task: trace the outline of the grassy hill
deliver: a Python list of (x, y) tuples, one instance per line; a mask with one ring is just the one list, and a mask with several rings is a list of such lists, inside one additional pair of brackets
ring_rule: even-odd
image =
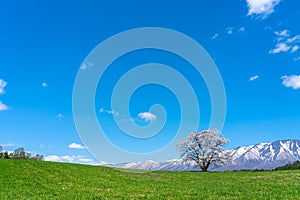
[(300, 199), (300, 170), (292, 171), (275, 171), (253, 172), (215, 172), (207, 173), (185, 172), (151, 172), (145, 173), (127, 172), (104, 167), (91, 166), (74, 164), (48, 162), (29, 160), (8, 160), (0, 159), (0, 199), (108, 199), (215, 199)]

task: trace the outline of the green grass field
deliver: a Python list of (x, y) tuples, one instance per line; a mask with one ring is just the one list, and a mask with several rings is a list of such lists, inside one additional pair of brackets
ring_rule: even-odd
[(194, 172), (151, 172), (145, 173), (127, 172), (104, 167), (91, 166), (75, 164), (59, 163), (29, 160), (8, 160), (0, 159), (0, 198), (3, 199), (212, 199), (216, 200), (221, 199), (293, 199), (291, 200), (300, 199), (300, 170), (292, 171), (275, 171), (253, 172), (210, 172), (206, 173)]

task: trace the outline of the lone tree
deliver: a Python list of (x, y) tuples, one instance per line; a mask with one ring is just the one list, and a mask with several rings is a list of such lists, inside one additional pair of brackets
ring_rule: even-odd
[(204, 131), (191, 133), (186, 139), (179, 141), (178, 145), (178, 149), (181, 153), (180, 157), (182, 157), (184, 162), (191, 160), (196, 162), (203, 172), (206, 172), (211, 164), (216, 166), (220, 166), (232, 163), (232, 157), (229, 151), (224, 150), (224, 148), (229, 142), (229, 140), (223, 137), (219, 130), (205, 130)]
[(18, 149), (14, 150), (12, 157), (15, 159), (29, 159), (30, 157), (30, 153), (27, 152), (23, 149), (25, 148), (20, 147), (22, 148), (16, 148)]

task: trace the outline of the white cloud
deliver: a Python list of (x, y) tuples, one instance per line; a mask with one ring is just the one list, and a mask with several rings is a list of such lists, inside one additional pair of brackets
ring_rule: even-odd
[(215, 34), (211, 37), (212, 40), (217, 39), (220, 35), (217, 33)]
[(48, 156), (46, 156), (45, 159), (46, 161), (50, 161), (57, 162), (62, 160), (62, 156), (52, 155)]
[(276, 31), (274, 32), (277, 36), (282, 37), (286, 37), (290, 36), (289, 31), (287, 29), (280, 31)]
[(111, 115), (118, 116), (120, 115), (119, 112), (118, 112), (111, 110), (106, 110), (103, 108), (102, 108), (98, 111), (101, 113), (106, 113)]
[(78, 156), (64, 156), (50, 155), (51, 156), (46, 156), (45, 159), (47, 161), (62, 162), (74, 162), (77, 157)]
[(228, 27), (227, 30), (227, 34), (231, 34), (229, 35), (233, 34), (233, 27)]
[(291, 87), (296, 90), (297, 89), (299, 89), (300, 87), (300, 75), (289, 75), (291, 76), (284, 75), (286, 76), (282, 76), (281, 79), (283, 80), (282, 84), (287, 87)]
[(6, 82), (2, 79), (0, 79), (0, 95), (4, 94), (5, 92), (4, 88), (6, 87), (7, 83), (8, 82)]
[(292, 48), (285, 43), (277, 43), (275, 48), (269, 51), (270, 54), (274, 54), (282, 52), (286, 52), (290, 50)]
[(119, 113), (115, 111), (109, 110), (105, 112), (107, 112), (107, 113), (112, 115), (119, 116)]
[(60, 114), (57, 114), (57, 118), (60, 119), (64, 118), (64, 115), (62, 113), (58, 113)]
[[(2, 79), (0, 79), (0, 95), (1, 95), (5, 94), (5, 90), (3, 89), (7, 86), (7, 82), (6, 82)], [(8, 110), (9, 109), (7, 105), (6, 105), (0, 101), (0, 111)]]
[(245, 0), (247, 1), (248, 9), (248, 15), (259, 15), (265, 17), (274, 12), (274, 7), (278, 4), (279, 4), (281, 0)]
[(240, 27), (239, 30), (240, 32), (244, 32), (245, 31), (245, 27)]
[(3, 103), (0, 101), (0, 111), (8, 110), (8, 106)]
[(273, 30), (273, 28), (272, 27), (268, 25), (268, 26), (265, 27), (264, 30), (269, 31)]
[(83, 63), (80, 67), (81, 70), (85, 70), (89, 67), (93, 66), (94, 64), (90, 62), (86, 63)]
[(93, 160), (89, 158), (81, 157), (79, 157), (78, 160), (80, 163), (89, 163), (93, 162)]
[(68, 148), (75, 149), (87, 149), (87, 147), (80, 144), (74, 143), (72, 143), (68, 145)]
[(295, 43), (300, 42), (300, 35), (295, 35), (294, 37), (290, 38), (288, 38), (286, 42), (288, 43), (292, 43), (295, 42), (297, 42)]
[(7, 142), (9, 143), (1, 144), (0, 145), (0, 146), (5, 147), (10, 147), (15, 146), (15, 144), (11, 142)]
[(249, 78), (249, 81), (253, 81), (259, 78), (259, 76), (257, 75), (255, 75)]
[(274, 49), (272, 49), (268, 52), (271, 54), (274, 54), (282, 52), (286, 52), (295, 53), (299, 48), (300, 39), (300, 35), (296, 35), (292, 37), (290, 37), (290, 31), (289, 31), (286, 29), (285, 29), (281, 31), (276, 31), (273, 33), (277, 36), (276, 41), (277, 42)]
[[(93, 159), (90, 158), (86, 156), (78, 155), (72, 155), (74, 156), (66, 155), (61, 156), (55, 155), (51, 155), (49, 156), (45, 156), (45, 160), (47, 161), (58, 162), (78, 163), (82, 164), (99, 165), (103, 163), (101, 162), (94, 162)], [(105, 163), (104, 161), (103, 164)]]
[(47, 87), (49, 85), (45, 82), (43, 82), (42, 85), (42, 87)]
[(100, 162), (96, 162), (88, 163), (89, 165), (98, 166), (113, 166), (107, 162), (103, 161), (98, 161)]
[(87, 69), (87, 65), (84, 63), (83, 63), (80, 68), (82, 70), (83, 70)]
[(300, 55), (299, 57), (295, 57), (294, 60), (295, 61), (296, 61), (300, 60)]
[(246, 28), (242, 26), (242, 27), (237, 28), (233, 27), (227, 27), (226, 29), (226, 33), (230, 35), (237, 34), (235, 33), (240, 33), (240, 34), (245, 32), (246, 30)]
[(292, 47), (291, 51), (292, 53), (296, 52), (299, 48), (299, 47), (300, 46), (296, 45)]
[(146, 122), (155, 121), (157, 118), (155, 115), (149, 112), (141, 112), (143, 113), (139, 113), (138, 116), (139, 118)]

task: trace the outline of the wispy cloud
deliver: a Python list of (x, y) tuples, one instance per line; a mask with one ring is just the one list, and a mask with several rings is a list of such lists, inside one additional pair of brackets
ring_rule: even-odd
[(220, 35), (217, 33), (215, 34), (210, 38), (213, 40), (217, 39)]
[(299, 48), (299, 47), (300, 46), (296, 45), (292, 47), (291, 51), (292, 53), (296, 52)]
[(65, 116), (61, 113), (59, 113), (59, 115), (58, 113), (56, 117), (59, 119), (65, 118), (63, 117)]
[(10, 142), (2, 144), (0, 144), (0, 146), (5, 147), (9, 147), (16, 146), (14, 143)]
[(61, 155), (63, 156), (55, 155), (48, 155), (50, 156), (46, 156), (45, 159), (46, 161), (59, 162), (67, 162), (72, 163), (89, 164), (94, 164), (97, 162), (95, 162), (90, 158), (86, 156), (78, 155), (71, 155), (73, 156), (67, 155)]
[(274, 7), (279, 4), (281, 0), (245, 0), (247, 1), (248, 9), (248, 15), (253, 15), (260, 16), (263, 18), (264, 18), (274, 12)]
[(83, 63), (80, 68), (82, 70), (86, 70), (87, 68), (86, 64), (84, 63)]
[(6, 87), (7, 83), (8, 82), (6, 82), (2, 79), (0, 79), (0, 95), (3, 95), (5, 92), (4, 88)]
[(239, 30), (239, 32), (245, 32), (246, 28), (245, 30), (245, 27), (240, 27)]
[(228, 35), (232, 35), (239, 34), (239, 35), (244, 33), (246, 30), (247, 29), (243, 26), (239, 27), (228, 27), (226, 28), (226, 32)]
[(102, 108), (98, 111), (101, 113), (106, 113), (111, 115), (118, 116), (120, 115), (119, 112), (111, 110), (106, 110), (103, 108)]
[[(5, 90), (3, 89), (7, 86), (7, 82), (2, 79), (0, 79), (0, 95), (1, 95), (5, 94)], [(1, 101), (0, 102), (0, 111), (4, 111), (9, 109), (8, 106)]]
[(9, 109), (7, 105), (6, 105), (0, 101), (0, 111), (8, 110)]
[(264, 30), (267, 31), (272, 31), (274, 29), (269, 25), (265, 27)]
[(229, 27), (226, 29), (227, 33), (227, 34), (232, 35), (233, 33), (233, 27)]
[(300, 39), (300, 35), (296, 35), (292, 37), (290, 35), (290, 31), (289, 31), (286, 29), (285, 29), (281, 31), (276, 31), (273, 33), (277, 36), (276, 39), (276, 43), (274, 48), (269, 51), (270, 54), (275, 54), (283, 52), (287, 52), (294, 53), (299, 49)]
[(285, 29), (281, 31), (276, 31), (274, 32), (277, 36), (282, 37), (289, 37), (290, 35), (288, 30), (286, 29)]
[(45, 82), (43, 82), (42, 85), (42, 87), (47, 87), (49, 85)]
[(155, 115), (149, 112), (142, 112), (138, 114), (139, 119), (140, 119), (146, 122), (151, 122), (156, 120), (157, 118)]
[(300, 41), (300, 35), (296, 35), (292, 37), (287, 39), (287, 43), (292, 43), (294, 42), (299, 43)]
[(249, 81), (253, 81), (259, 78), (259, 76), (257, 75), (255, 75), (249, 78)]
[(300, 87), (300, 75), (289, 75), (291, 76), (286, 75), (284, 76), (282, 76), (281, 79), (283, 80), (282, 84), (287, 87), (291, 87), (296, 90), (297, 89), (299, 89)]
[(93, 66), (94, 64), (90, 62), (86, 63), (83, 63), (80, 67), (81, 70), (85, 70), (89, 67)]
[(300, 60), (300, 55), (299, 57), (295, 57), (294, 60), (295, 61), (296, 61)]
[(285, 43), (278, 43), (275, 48), (270, 50), (269, 53), (272, 54), (276, 54), (282, 52), (287, 52), (292, 48)]
[(74, 143), (72, 143), (68, 145), (68, 148), (75, 149), (87, 149), (87, 147), (80, 144)]

